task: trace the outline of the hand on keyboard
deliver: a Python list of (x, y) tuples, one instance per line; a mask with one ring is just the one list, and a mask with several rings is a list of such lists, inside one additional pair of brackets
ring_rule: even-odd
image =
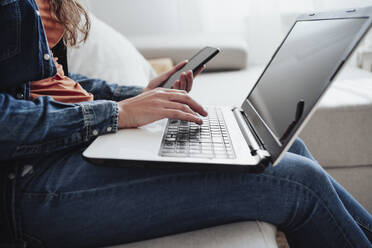
[(170, 119), (163, 137), (163, 139), (160, 151), (160, 156), (171, 157), (184, 157), (207, 158), (212, 158), (231, 159), (235, 158), (235, 155), (231, 140), (225, 124), (222, 111), (218, 109), (213, 108), (209, 110), (209, 116), (204, 118), (204, 123), (200, 126), (192, 123)]
[(139, 127), (164, 118), (169, 118), (192, 122), (201, 125), (203, 122), (199, 115), (206, 116), (208, 115), (201, 105), (199, 104), (188, 95), (186, 91), (171, 89), (158, 88), (153, 90), (147, 91), (135, 97), (119, 102), (119, 128), (128, 128)]

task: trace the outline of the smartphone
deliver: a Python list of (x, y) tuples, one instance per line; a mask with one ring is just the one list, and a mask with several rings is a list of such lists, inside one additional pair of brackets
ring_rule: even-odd
[(161, 85), (160, 87), (167, 88), (172, 88), (172, 87), (176, 81), (180, 78), (181, 73), (191, 70), (192, 70), (194, 74), (196, 72), (214, 57), (220, 52), (220, 49), (212, 47), (205, 47), (192, 57), (186, 65), (176, 72)]

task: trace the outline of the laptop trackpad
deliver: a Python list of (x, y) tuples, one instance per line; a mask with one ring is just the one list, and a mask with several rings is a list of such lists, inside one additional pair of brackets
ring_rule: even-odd
[(89, 146), (87, 150), (85, 150), (83, 154), (85, 157), (92, 158), (110, 159), (114, 158), (121, 159), (134, 159), (132, 160), (147, 158), (147, 159), (158, 157), (158, 153), (164, 130), (167, 123), (167, 119), (164, 119), (139, 128), (127, 129), (123, 129), (114, 134), (108, 134), (98, 137), (94, 142), (94, 146)]

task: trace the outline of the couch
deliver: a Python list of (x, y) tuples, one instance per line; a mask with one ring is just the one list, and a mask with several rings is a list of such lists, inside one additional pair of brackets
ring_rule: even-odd
[[(120, 34), (94, 17), (91, 37), (86, 46), (69, 50), (69, 71), (78, 72), (93, 77), (98, 77), (123, 84), (131, 84), (144, 85), (155, 73), (147, 62), (143, 59), (142, 55), (147, 59), (167, 58), (176, 63), (191, 56), (200, 48), (206, 45), (211, 45), (221, 47), (223, 52), (208, 65), (208, 71), (197, 78), (191, 95), (202, 104), (235, 105), (239, 106), (263, 70), (262, 66), (248, 66), (249, 54), (246, 43), (239, 38), (205, 37), (199, 37), (192, 39), (188, 37), (158, 37), (154, 36), (140, 37), (132, 37), (130, 42)], [(369, 133), (372, 126), (372, 92), (371, 88), (372, 74), (353, 67), (347, 67), (324, 98), (317, 111), (300, 136), (305, 140), (319, 162), (347, 188), (368, 210), (372, 213), (372, 197), (367, 193), (372, 184), (369, 179), (372, 174), (372, 147), (367, 145), (372, 143)], [(148, 247), (155, 248), (226, 247), (244, 248), (255, 247), (278, 247), (275, 238), (277, 231), (275, 227), (269, 224), (256, 221), (248, 221), (154, 239), (152, 240), (118, 246), (122, 248)], [(84, 61), (96, 61), (86, 66)]]

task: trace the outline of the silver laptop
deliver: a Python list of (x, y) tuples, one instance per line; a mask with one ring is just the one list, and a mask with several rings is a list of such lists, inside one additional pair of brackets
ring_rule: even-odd
[[(316, 105), (329, 87), (335, 77), (371, 26), (372, 7), (355, 9), (323, 13), (310, 13), (299, 17), (269, 63), (254, 87), (242, 101), (242, 106), (207, 106), (209, 115), (201, 126), (189, 122), (174, 120), (163, 120), (140, 128), (121, 130), (117, 133), (100, 136), (84, 151), (83, 156), (95, 163), (123, 166), (152, 166), (159, 167), (209, 169), (241, 169), (256, 172), (261, 171), (271, 163), (276, 165), (293, 142), (304, 125), (314, 111)], [(212, 89), (205, 94), (214, 94)]]

